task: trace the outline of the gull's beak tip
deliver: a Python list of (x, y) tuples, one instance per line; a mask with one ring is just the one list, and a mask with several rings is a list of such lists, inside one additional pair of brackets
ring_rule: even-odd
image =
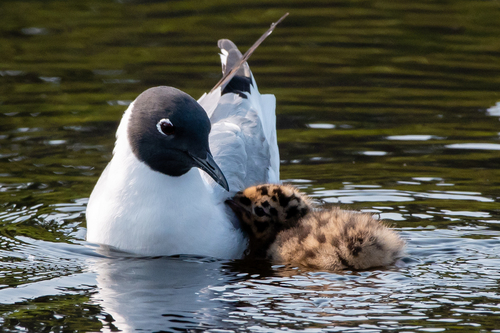
[(209, 151), (207, 151), (207, 155), (205, 159), (189, 154), (195, 162), (196, 166), (206, 172), (210, 176), (211, 176), (213, 180), (227, 191), (230, 191), (228, 183), (223, 173), (220, 168), (216, 163), (213, 157)]

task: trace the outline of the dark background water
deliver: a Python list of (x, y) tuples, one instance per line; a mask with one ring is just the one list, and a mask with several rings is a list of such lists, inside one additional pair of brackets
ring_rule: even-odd
[[(1, 1), (0, 6), (0, 329), (6, 332), (37, 332), (221, 330), (266, 332), (286, 330), (335, 331), (500, 331), (500, 170), (500, 15), (500, 1), (487, 1), (191, 1)], [(261, 92), (277, 95), (278, 138), (282, 162), (281, 176), (324, 203), (378, 214), (401, 232), (408, 242), (408, 254), (400, 267), (364, 272), (327, 273), (256, 263), (198, 258), (111, 258), (85, 240), (85, 205), (95, 182), (110, 158), (117, 124), (127, 104), (146, 88), (158, 85), (173, 85), (197, 98), (216, 83), (221, 75), (216, 40), (229, 37), (244, 51), (285, 11), (291, 14), (249, 60)]]

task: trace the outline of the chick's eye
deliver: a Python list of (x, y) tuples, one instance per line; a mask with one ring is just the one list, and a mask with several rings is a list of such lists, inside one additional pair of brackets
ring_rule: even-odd
[(157, 128), (159, 132), (165, 135), (169, 136), (175, 134), (175, 127), (169, 119), (161, 119), (157, 124)]

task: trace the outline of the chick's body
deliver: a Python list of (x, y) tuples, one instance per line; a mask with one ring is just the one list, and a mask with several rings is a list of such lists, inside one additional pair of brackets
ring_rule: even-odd
[(239, 193), (228, 203), (238, 216), (243, 228), (249, 234), (250, 242), (246, 257), (271, 259), (275, 263), (285, 263), (296, 264), (315, 269), (334, 270), (351, 269), (360, 270), (393, 264), (403, 253), (405, 243), (395, 231), (390, 229), (382, 222), (374, 219), (370, 214), (344, 210), (337, 207), (329, 209), (317, 210), (313, 209), (310, 199), (293, 186), (268, 184), (251, 187)]
[(388, 228), (382, 223), (374, 219), (368, 214), (343, 210), (339, 208), (312, 212), (308, 214), (294, 227), (278, 233), (276, 238), (267, 251), (268, 257), (277, 262), (286, 263), (294, 263), (313, 268), (330, 270), (351, 269), (361, 270), (381, 266), (387, 266), (393, 263), (402, 255), (404, 243), (396, 232)]

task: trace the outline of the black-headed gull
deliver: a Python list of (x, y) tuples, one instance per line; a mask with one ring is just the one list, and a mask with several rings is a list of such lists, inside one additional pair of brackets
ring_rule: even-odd
[(219, 40), (223, 73), (227, 74), (231, 72), (231, 76), (197, 101), (181, 91), (171, 87), (157, 87), (146, 90), (127, 108), (118, 128), (113, 156), (97, 183), (89, 199), (86, 215), (87, 219), (87, 241), (108, 245), (124, 251), (145, 255), (195, 254), (224, 258), (236, 258), (241, 257), (247, 245), (247, 240), (239, 228), (237, 219), (224, 202), (235, 193), (255, 184), (279, 181), (279, 156), (276, 134), (275, 95), (261, 95), (248, 65), (235, 45), (230, 40)]

